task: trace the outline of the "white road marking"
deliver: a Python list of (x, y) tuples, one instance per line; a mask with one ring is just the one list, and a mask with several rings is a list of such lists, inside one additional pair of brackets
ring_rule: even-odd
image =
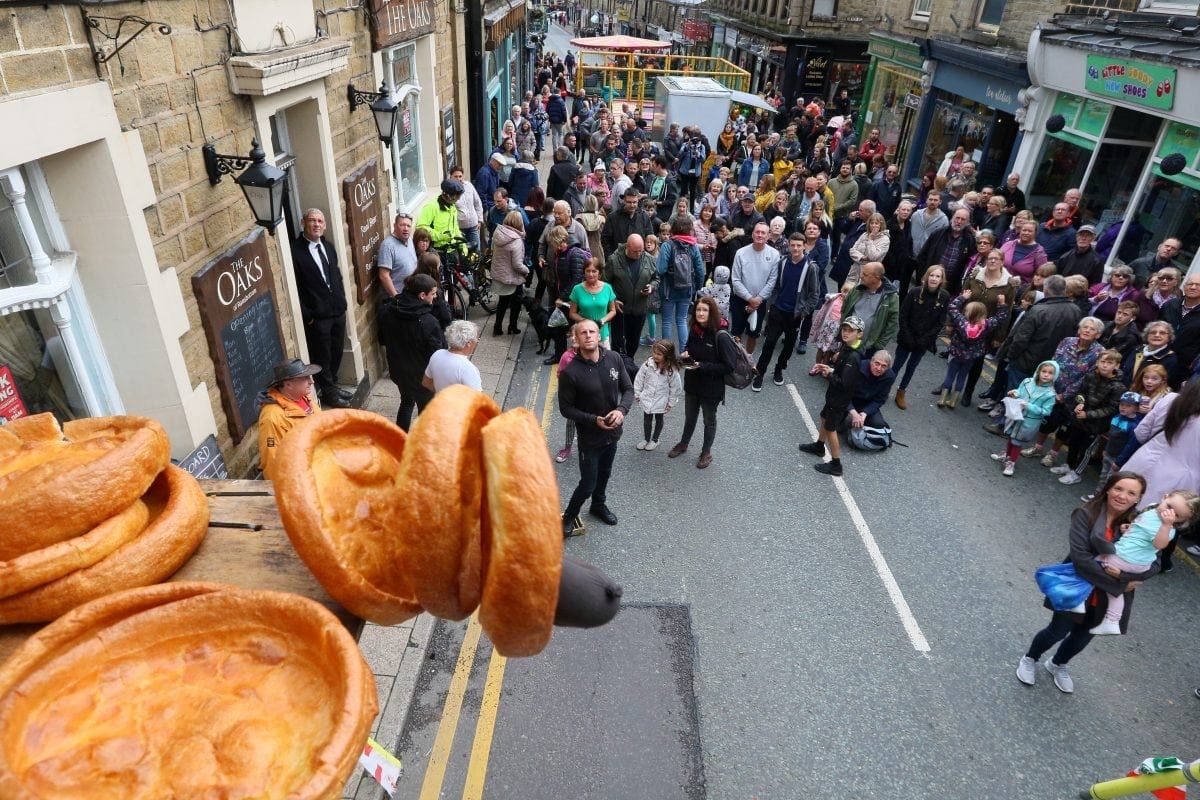
[[(853, 522), (880, 579), (884, 585), (912, 645), (917, 652), (929, 653), (931, 649), (918, 624), (863, 515), (843, 478), (832, 477), (834, 484)], [(812, 439), (817, 439), (818, 429), (793, 382), (786, 385)], [(830, 460), (827, 454), (825, 460)]]

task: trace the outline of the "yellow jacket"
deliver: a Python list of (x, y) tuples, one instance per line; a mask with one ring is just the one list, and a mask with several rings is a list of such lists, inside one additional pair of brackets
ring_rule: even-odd
[(319, 403), (311, 393), (306, 398), (310, 406), (308, 410), (286, 397), (275, 388), (270, 388), (262, 398), (262, 406), (258, 422), (259, 426), (259, 446), (261, 466), (266, 478), (273, 479), (273, 469), (279, 446), (284, 436), (297, 425), (300, 420), (321, 411)]

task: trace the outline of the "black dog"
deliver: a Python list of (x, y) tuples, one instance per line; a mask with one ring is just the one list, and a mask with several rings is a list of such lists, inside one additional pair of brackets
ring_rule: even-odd
[(551, 330), (548, 324), (550, 313), (544, 306), (534, 301), (533, 297), (527, 295), (522, 300), (522, 304), (536, 333), (539, 344), (538, 354), (544, 354), (551, 342)]

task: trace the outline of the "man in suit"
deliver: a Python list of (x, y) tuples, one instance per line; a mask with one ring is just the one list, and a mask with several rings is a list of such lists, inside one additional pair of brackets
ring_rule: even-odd
[(293, 263), (310, 361), (322, 368), (314, 377), (322, 406), (334, 408), (347, 408), (352, 394), (337, 387), (336, 380), (342, 357), (347, 304), (336, 251), (330, 242), (322, 236), (326, 227), (324, 214), (320, 209), (312, 208), (305, 211), (303, 219), (303, 234), (293, 242)]

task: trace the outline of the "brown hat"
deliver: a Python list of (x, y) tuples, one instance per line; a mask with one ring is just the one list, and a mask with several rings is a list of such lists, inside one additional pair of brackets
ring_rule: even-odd
[(313, 364), (305, 364), (300, 358), (295, 358), (275, 365), (273, 369), (273, 380), (269, 387), (276, 388), (286, 381), (296, 378), (315, 375), (323, 371), (321, 366)]

